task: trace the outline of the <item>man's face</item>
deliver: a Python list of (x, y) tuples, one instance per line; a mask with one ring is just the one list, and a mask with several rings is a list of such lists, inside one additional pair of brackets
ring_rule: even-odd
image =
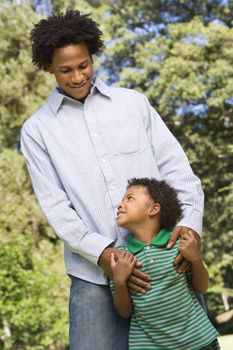
[(133, 230), (138, 227), (138, 225), (143, 226), (149, 219), (150, 210), (153, 206), (153, 202), (150, 198), (148, 192), (144, 186), (130, 186), (127, 190), (121, 203), (118, 207), (117, 216), (117, 224), (121, 227), (127, 228), (129, 230)]
[(53, 59), (51, 64), (48, 69), (50, 73), (54, 74), (58, 85), (61, 91), (65, 94), (79, 101), (83, 102), (89, 93), (91, 88), (91, 84), (93, 73), (93, 64), (92, 59), (87, 48), (85, 44), (77, 44), (55, 49)]

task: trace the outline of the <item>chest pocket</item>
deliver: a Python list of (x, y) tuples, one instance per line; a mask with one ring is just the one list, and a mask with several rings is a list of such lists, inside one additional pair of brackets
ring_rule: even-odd
[(143, 151), (149, 147), (149, 146), (145, 131), (142, 125), (140, 125), (138, 120), (130, 120), (124, 119), (126, 120), (117, 120), (112, 123), (106, 123), (102, 124), (102, 132), (105, 145), (109, 154), (113, 156), (128, 156), (136, 154)]

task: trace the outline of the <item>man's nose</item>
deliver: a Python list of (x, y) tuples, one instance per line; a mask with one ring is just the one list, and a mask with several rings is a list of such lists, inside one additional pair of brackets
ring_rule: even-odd
[(82, 82), (83, 78), (83, 74), (80, 72), (76, 70), (76, 71), (73, 72), (72, 76), (71, 80), (72, 78), (72, 83), (80, 84)]

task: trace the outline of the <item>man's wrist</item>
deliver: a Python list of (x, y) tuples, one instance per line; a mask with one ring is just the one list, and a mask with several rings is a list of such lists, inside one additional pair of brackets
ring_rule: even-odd
[(110, 261), (110, 257), (112, 252), (113, 252), (114, 248), (112, 248), (109, 246), (105, 248), (100, 255), (98, 260), (98, 264), (99, 266), (103, 265), (106, 261)]

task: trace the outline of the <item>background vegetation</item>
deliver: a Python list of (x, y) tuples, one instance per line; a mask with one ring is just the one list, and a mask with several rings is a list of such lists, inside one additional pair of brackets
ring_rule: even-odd
[[(0, 297), (0, 348), (16, 350), (65, 349), (68, 343), (68, 299), (68, 282), (64, 270), (62, 246), (44, 219), (34, 197), (22, 157), (19, 151), (19, 134), (22, 123), (47, 97), (54, 84), (52, 77), (35, 69), (31, 64), (29, 34), (33, 24), (39, 20), (38, 5), (44, 5), (44, 11), (52, 6), (55, 11), (70, 7), (90, 13), (100, 23), (105, 35), (106, 47), (104, 54), (95, 61), (96, 71), (112, 84), (134, 88), (146, 94), (153, 105), (179, 140), (187, 153), (194, 171), (202, 180), (206, 198), (203, 239), (203, 255), (210, 272), (211, 286), (206, 296), (210, 316), (215, 323), (215, 317), (225, 311), (221, 296), (227, 296), (230, 308), (233, 295), (233, 171), (233, 1), (196, 1), (120, 0), (116, 1), (98, 0), (74, 0), (34, 1), (25, 1), (0, 2), (0, 74), (1, 78), (0, 93)], [(228, 322), (226, 327), (216, 324), (222, 334), (233, 333), (232, 323)]]

